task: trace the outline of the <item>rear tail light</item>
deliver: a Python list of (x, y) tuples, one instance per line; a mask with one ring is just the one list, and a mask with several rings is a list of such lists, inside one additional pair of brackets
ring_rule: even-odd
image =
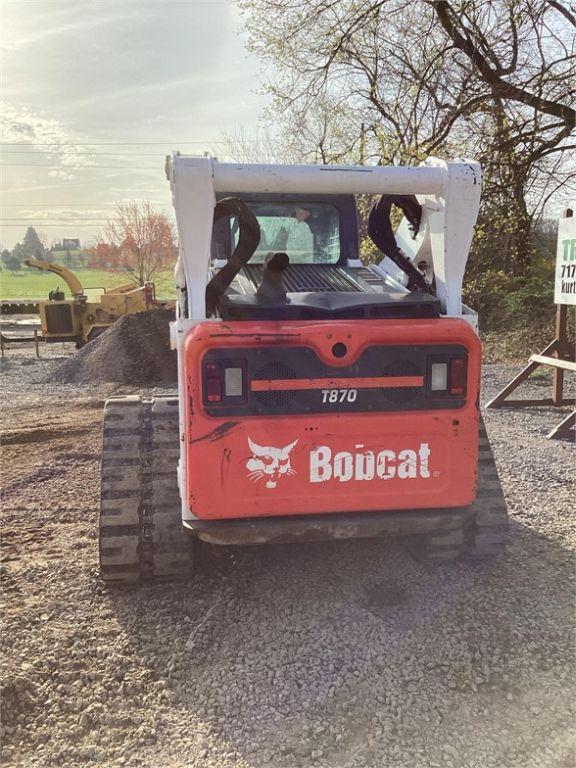
[(203, 384), (204, 402), (213, 404), (218, 403), (237, 403), (246, 399), (246, 366), (245, 361), (235, 361), (205, 362), (203, 366)]
[(450, 395), (460, 397), (466, 395), (466, 382), (467, 378), (466, 363), (466, 359), (463, 357), (453, 357), (450, 361), (449, 391)]
[(438, 391), (446, 391), (448, 384), (448, 363), (432, 363), (430, 370), (430, 389), (435, 392)]
[(224, 392), (226, 397), (243, 397), (243, 367), (225, 367), (224, 372)]
[(206, 400), (211, 403), (216, 402), (221, 402), (222, 398), (222, 393), (221, 382), (220, 378), (212, 377), (206, 378)]
[(448, 355), (444, 357), (439, 355), (428, 358), (427, 397), (432, 398), (450, 398), (461, 399), (466, 396), (467, 386), (467, 357), (463, 355), (455, 356)]
[(208, 402), (220, 402), (222, 398), (221, 375), (220, 365), (217, 363), (207, 363), (204, 370), (205, 378), (205, 397)]

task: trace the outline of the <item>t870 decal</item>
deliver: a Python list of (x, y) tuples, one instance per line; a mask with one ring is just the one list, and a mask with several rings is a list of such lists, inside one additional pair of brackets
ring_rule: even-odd
[(334, 404), (347, 402), (349, 403), (353, 403), (357, 400), (358, 390), (355, 388), (343, 388), (339, 389), (322, 389), (322, 404)]

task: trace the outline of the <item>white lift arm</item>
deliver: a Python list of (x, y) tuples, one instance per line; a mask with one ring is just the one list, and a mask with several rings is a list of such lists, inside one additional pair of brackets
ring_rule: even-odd
[[(385, 194), (416, 194), (426, 211), (418, 238), (418, 247), (427, 237), (426, 248), (431, 255), (437, 295), (446, 315), (462, 316), (462, 282), (479, 207), (481, 187), (481, 170), (478, 162), (466, 160), (445, 161), (431, 157), (418, 167), (279, 165), (235, 164), (220, 163), (211, 157), (183, 156), (175, 153), (167, 162), (167, 172), (171, 185), (179, 236), (179, 257), (176, 273), (177, 288), (187, 290), (188, 318), (198, 321), (206, 318), (205, 291), (209, 275), (213, 212), (216, 202), (216, 193)], [(400, 245), (407, 251), (408, 241)], [(184, 312), (180, 302), (180, 316)]]

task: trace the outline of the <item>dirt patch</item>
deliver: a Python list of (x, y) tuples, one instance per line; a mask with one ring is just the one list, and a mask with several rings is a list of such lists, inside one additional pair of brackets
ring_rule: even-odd
[[(24, 348), (2, 383), (4, 398), (0, 421), (10, 433), (91, 426), (90, 433), (47, 435), (44, 442), (2, 445), (2, 575), (4, 623), (0, 676), (4, 680), (1, 765), (12, 768), (143, 767), (183, 768), (359, 768), (367, 766), (473, 768), (567, 768), (574, 765), (574, 580), (573, 449), (570, 441), (547, 441), (546, 434), (568, 409), (536, 408), (489, 410), (484, 413), (513, 522), (508, 554), (485, 565), (420, 563), (408, 556), (399, 540), (373, 539), (230, 548), (199, 545), (197, 577), (189, 582), (149, 583), (137, 589), (110, 589), (99, 580), (97, 547), (102, 399), (117, 390), (114, 385), (50, 384), (41, 380), (63, 360), (48, 357), (23, 368), (19, 356), (35, 354)], [(483, 377), (483, 402), (493, 397), (518, 372), (519, 366), (486, 366)], [(528, 398), (537, 397), (545, 388), (530, 380), (525, 386)], [(79, 399), (98, 398), (93, 410)]]
[(76, 427), (64, 426), (60, 428), (48, 429), (37, 428), (13, 432), (3, 435), (2, 440), (4, 445), (28, 444), (48, 441), (57, 439), (61, 437), (67, 438), (71, 436), (75, 436), (90, 433), (90, 427)]
[(61, 383), (81, 382), (100, 383), (106, 382), (151, 384), (174, 384), (177, 380), (176, 352), (170, 349), (169, 324), (174, 318), (173, 312), (168, 310), (154, 310), (124, 316), (109, 329), (84, 347), (58, 367), (49, 377), (49, 381)]

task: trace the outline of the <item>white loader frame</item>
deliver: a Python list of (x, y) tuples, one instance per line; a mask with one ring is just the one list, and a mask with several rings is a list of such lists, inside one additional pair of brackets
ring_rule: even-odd
[[(178, 475), (184, 520), (194, 518), (187, 504), (184, 484), (186, 455), (184, 443), (184, 413), (183, 346), (188, 330), (206, 320), (205, 290), (210, 277), (212, 224), (217, 193), (235, 194), (239, 193), (350, 194), (415, 194), (422, 207), (422, 219), (418, 234), (413, 238), (404, 219), (397, 233), (398, 245), (415, 264), (423, 266), (429, 279), (434, 277), (436, 291), (444, 316), (461, 317), (477, 328), (477, 315), (462, 304), (462, 284), (481, 196), (481, 169), (479, 163), (467, 159), (447, 161), (431, 157), (421, 165), (396, 167), (364, 166), (273, 165), (221, 163), (210, 157), (184, 156), (176, 153), (167, 159), (166, 170), (171, 187), (179, 238), (179, 253), (175, 274), (178, 297), (176, 319), (171, 325), (171, 341), (178, 354), (181, 448)], [(403, 290), (404, 273), (386, 256), (381, 262), (369, 268), (399, 290)], [(361, 266), (358, 261), (350, 261), (348, 266)]]

